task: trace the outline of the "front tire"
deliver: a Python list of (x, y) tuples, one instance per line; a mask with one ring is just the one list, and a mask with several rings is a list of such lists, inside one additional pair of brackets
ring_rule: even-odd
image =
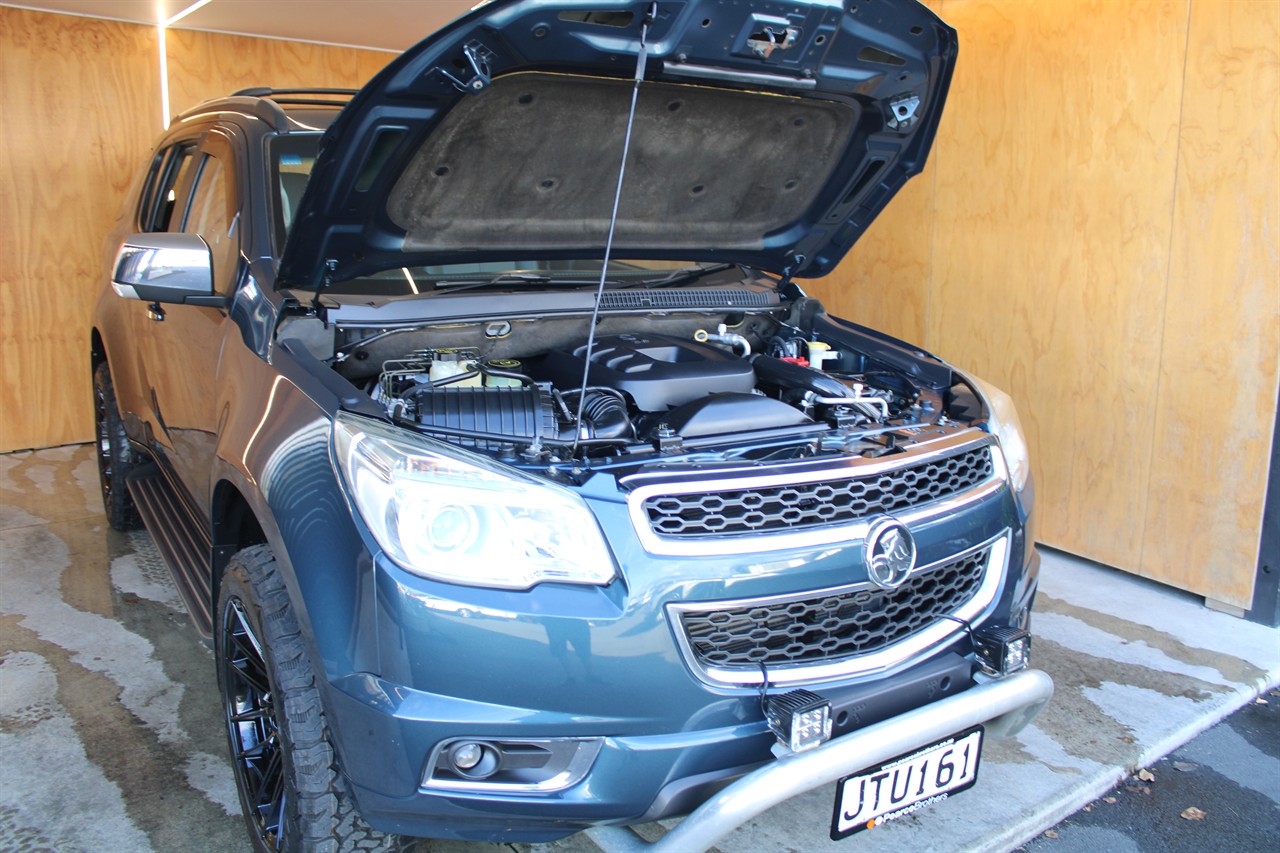
[(109, 524), (114, 529), (124, 531), (140, 527), (140, 519), (125, 481), (126, 476), (137, 464), (136, 455), (129, 441), (119, 410), (108, 364), (102, 361), (95, 370), (93, 378), (94, 390), (95, 436), (97, 443), (97, 457), (104, 510)]
[(341, 779), (307, 649), (272, 553), (266, 545), (241, 550), (229, 562), (220, 590), (215, 636), (217, 669), (238, 793), (254, 851), (372, 851), (395, 850), (395, 838), (371, 829), (361, 818)]

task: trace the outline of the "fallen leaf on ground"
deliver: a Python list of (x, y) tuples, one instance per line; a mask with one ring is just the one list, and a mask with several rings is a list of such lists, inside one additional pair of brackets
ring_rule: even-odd
[(1180, 813), (1180, 817), (1187, 820), (1204, 820), (1207, 814), (1205, 811), (1197, 807), (1192, 806), (1185, 809)]
[(1190, 772), (1198, 769), (1199, 765), (1191, 762), (1175, 761), (1172, 764), (1173, 768), (1181, 772)]
[(1086, 812), (1090, 812), (1092, 811), (1092, 807), (1091, 805), (1087, 805), (1083, 807), (1083, 811)]
[(1117, 798), (1113, 796), (1103, 797), (1103, 801), (1109, 804), (1113, 804), (1117, 802)]
[(1261, 697), (1259, 697), (1255, 700), (1255, 704), (1265, 705), (1269, 704), (1267, 700)]
[(1137, 773), (1137, 778), (1145, 782), (1151, 782), (1155, 781), (1155, 777), (1148, 769), (1142, 769)]
[(1118, 738), (1123, 742), (1129, 744), (1134, 743), (1134, 738), (1127, 736), (1122, 736)]
[(1058, 832), (1052, 829), (1044, 831), (1044, 836), (1051, 839), (1057, 839), (1059, 836)]

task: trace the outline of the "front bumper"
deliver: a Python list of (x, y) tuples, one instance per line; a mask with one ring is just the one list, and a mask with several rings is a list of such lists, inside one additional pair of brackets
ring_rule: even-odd
[(786, 756), (743, 777), (703, 804), (658, 841), (649, 844), (624, 827), (598, 826), (586, 832), (609, 853), (638, 853), (642, 851), (701, 851), (710, 848), (731, 831), (767, 809), (800, 794), (907, 753), (975, 725), (984, 724), (990, 737), (1013, 737), (1035, 717), (1054, 692), (1051, 679), (1041, 670), (1029, 670), (981, 684), (959, 694), (838, 738), (812, 751)]

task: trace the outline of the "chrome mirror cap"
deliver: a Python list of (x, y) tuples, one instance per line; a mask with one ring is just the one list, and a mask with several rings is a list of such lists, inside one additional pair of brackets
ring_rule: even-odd
[(168, 233), (133, 234), (124, 241), (117, 255), (112, 278), (112, 288), (121, 297), (153, 302), (186, 303), (194, 297), (203, 302), (214, 296), (211, 252), (203, 239), (196, 234)]

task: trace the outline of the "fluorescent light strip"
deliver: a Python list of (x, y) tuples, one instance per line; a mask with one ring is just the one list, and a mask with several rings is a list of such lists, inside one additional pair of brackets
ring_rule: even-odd
[(169, 88), (167, 58), (167, 46), (166, 29), (211, 2), (213, 0), (199, 0), (165, 20), (159, 17), (163, 10), (163, 4), (157, 4), (158, 20), (157, 24), (161, 103), (162, 130), (168, 128), (171, 120), (169, 101)]
[(162, 23), (157, 25), (158, 41), (160, 83), (162, 130), (167, 129), (170, 123), (169, 90), (168, 79), (166, 26)]
[(211, 0), (199, 0), (171, 17), (167, 20), (163, 22), (163, 26), (168, 27), (173, 25), (182, 19), (213, 1)]

